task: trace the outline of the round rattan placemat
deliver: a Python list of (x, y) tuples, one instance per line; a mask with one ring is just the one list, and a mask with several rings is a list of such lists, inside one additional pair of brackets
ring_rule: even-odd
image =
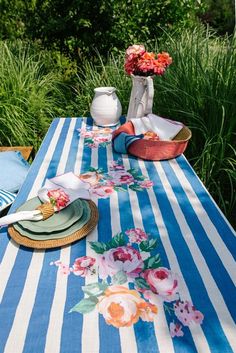
[(37, 249), (45, 249), (59, 247), (72, 243), (84, 237), (94, 229), (98, 222), (98, 211), (97, 207), (93, 201), (90, 200), (88, 201), (91, 212), (91, 216), (89, 220), (82, 228), (71, 234), (65, 237), (60, 239), (44, 240), (34, 240), (20, 234), (14, 227), (14, 225), (10, 225), (8, 228), (8, 232), (12, 239), (17, 243), (24, 246)]

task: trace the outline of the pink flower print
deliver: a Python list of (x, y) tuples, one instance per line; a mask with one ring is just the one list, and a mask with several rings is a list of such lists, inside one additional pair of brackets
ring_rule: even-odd
[(49, 263), (51, 264), (49, 265), (54, 265), (58, 267), (61, 274), (64, 275), (69, 275), (71, 271), (70, 267), (68, 265), (64, 264), (59, 260), (58, 260), (54, 262)]
[(90, 131), (83, 128), (79, 129), (78, 129), (82, 137), (87, 138), (93, 138), (94, 133), (92, 133), (94, 132), (90, 130)]
[(115, 161), (112, 161), (110, 164), (110, 168), (108, 169), (115, 170), (124, 170), (125, 169), (124, 166)]
[(134, 179), (132, 175), (124, 170), (116, 170), (118, 171), (113, 171), (109, 172), (109, 174), (112, 178), (112, 180), (116, 185), (125, 184), (130, 184), (134, 182)]
[(171, 301), (176, 300), (176, 294), (178, 289), (178, 285), (177, 276), (167, 269), (168, 268), (161, 267), (154, 269), (149, 269), (143, 272), (142, 276), (144, 277), (149, 285), (152, 292), (157, 294), (162, 297), (164, 301), (170, 302)]
[(144, 189), (149, 188), (153, 186), (153, 182), (149, 180), (146, 180), (139, 182), (139, 186)]
[(99, 274), (102, 279), (106, 278), (114, 275), (120, 271), (124, 271), (128, 277), (131, 282), (134, 278), (138, 277), (143, 268), (143, 261), (139, 252), (135, 249), (130, 246), (121, 246), (116, 248), (111, 249), (101, 255), (98, 260), (99, 270)]
[(68, 194), (65, 193), (63, 189), (57, 188), (59, 189), (50, 190), (48, 191), (47, 196), (49, 197), (51, 204), (57, 208), (58, 210), (58, 211), (62, 208), (63, 208), (67, 205), (70, 200)]
[(170, 333), (172, 338), (177, 337), (182, 337), (184, 334), (182, 330), (182, 325), (181, 325), (178, 323), (174, 324), (176, 323), (172, 322), (170, 324)]
[(139, 244), (140, 243), (143, 241), (148, 239), (148, 234), (143, 231), (142, 229), (138, 228), (134, 228), (126, 231), (125, 234), (128, 235), (130, 243), (135, 243)]
[(72, 267), (72, 271), (75, 275), (79, 276), (84, 277), (90, 272), (90, 273), (94, 271), (91, 270), (91, 268), (94, 264), (96, 260), (97, 259), (87, 256), (82, 256), (84, 257), (77, 258), (74, 263)]
[(114, 188), (112, 186), (106, 185), (96, 185), (96, 186), (92, 188), (91, 187), (89, 191), (91, 195), (96, 196), (102, 198), (106, 198), (110, 196), (114, 191)]
[(188, 326), (192, 323), (202, 324), (202, 323), (204, 316), (200, 311), (196, 310), (194, 306), (188, 301), (182, 301), (178, 300), (174, 305), (174, 309), (175, 313), (176, 316), (179, 320), (184, 326)]

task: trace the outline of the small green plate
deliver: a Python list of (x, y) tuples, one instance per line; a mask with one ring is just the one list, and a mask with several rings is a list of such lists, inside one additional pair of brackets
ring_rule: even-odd
[[(22, 221), (18, 222), (20, 226), (27, 230), (31, 231), (35, 233), (46, 233), (57, 232), (66, 229), (74, 223), (81, 218), (83, 211), (82, 199), (77, 199), (65, 208), (60, 211), (56, 213), (52, 216), (45, 220), (39, 221)], [(35, 210), (38, 206), (42, 204), (37, 196), (34, 198), (29, 200), (21, 206), (19, 207), (17, 211), (28, 211)]]
[[(13, 227), (22, 235), (34, 240), (39, 240), (58, 239), (63, 238), (72, 234), (83, 227), (89, 220), (91, 215), (91, 211), (88, 202), (84, 200), (81, 200), (82, 207), (82, 216), (73, 224), (63, 230), (54, 231), (50, 233), (46, 232), (44, 232), (44, 228), (40, 233), (38, 232), (36, 233), (27, 229), (23, 228), (21, 224), (19, 224), (23, 222), (20, 222), (13, 224)], [(38, 221), (38, 223), (42, 223), (42, 221)]]

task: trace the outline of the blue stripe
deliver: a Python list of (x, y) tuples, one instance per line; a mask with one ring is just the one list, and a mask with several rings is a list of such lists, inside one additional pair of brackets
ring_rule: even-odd
[[(236, 317), (236, 307), (232, 304), (232, 300), (231, 296), (228, 296), (228, 292), (236, 295), (234, 283), (233, 282), (225, 268), (214, 247), (210, 241), (194, 210), (181, 185), (173, 170), (168, 162), (162, 164), (163, 168), (168, 179), (171, 184), (179, 205), (192, 232), (195, 240), (206, 262), (209, 269), (218, 269), (211, 273), (214, 279), (223, 296), (229, 311), (233, 317)], [(235, 250), (236, 248), (236, 238), (235, 240)]]
[[(43, 351), (45, 344), (50, 315), (51, 306), (53, 301), (56, 284), (56, 275), (57, 269), (49, 265), (51, 261), (54, 261), (60, 258), (60, 248), (54, 248), (56, 249), (46, 251), (44, 257), (43, 266), (41, 271), (35, 300), (35, 304), (32, 311), (30, 319), (29, 327), (26, 335), (24, 348), (23, 353), (31, 353), (35, 345), (35, 341), (37, 341), (37, 347), (38, 351)], [(55, 161), (60, 161), (63, 150), (65, 144), (66, 136), (66, 131), (68, 131), (70, 119), (66, 119), (62, 127), (60, 135), (54, 152), (47, 171), (46, 172), (46, 176), (50, 176), (49, 170), (52, 170), (55, 174)], [(43, 315), (44, 319), (39, 322), (39, 317)], [(40, 331), (40, 341), (38, 335)]]
[(217, 205), (212, 200), (209, 196), (202, 184), (200, 180), (184, 156), (179, 156), (176, 160), (198, 197), (203, 207), (206, 211), (209, 217), (214, 225), (217, 229), (221, 237), (228, 249), (232, 251), (235, 260), (236, 260), (235, 241), (235, 237), (236, 233), (232, 231), (228, 221), (223, 217)]
[[(232, 352), (232, 351), (222, 329), (220, 322), (210, 299), (198, 270), (182, 234), (178, 223), (175, 217), (168, 197), (153, 163), (149, 162), (144, 162), (148, 171), (149, 178), (155, 182), (155, 184), (153, 188), (168, 232), (170, 241), (174, 250), (183, 276), (185, 280), (194, 305), (198, 310), (203, 311), (205, 317), (202, 326), (202, 328), (207, 338), (210, 349), (221, 352)], [(166, 163), (161, 161), (162, 165)], [(187, 208), (184, 212), (188, 212)]]
[[(71, 274), (68, 278), (67, 289), (67, 294), (64, 313), (62, 330), (61, 341), (61, 348), (60, 353), (80, 353), (81, 351), (82, 334), (83, 320), (83, 316), (80, 314), (75, 312), (69, 313), (70, 309), (73, 307), (84, 297), (81, 288), (85, 283), (85, 278)], [(79, 136), (77, 131), (76, 131), (72, 141), (70, 152), (70, 161), (67, 165), (66, 172), (72, 171), (78, 174), (85, 172), (89, 168), (91, 159), (91, 151), (89, 148), (83, 147), (83, 153), (81, 157), (82, 161), (81, 166), (81, 171), (74, 170), (79, 141)], [(72, 266), (76, 258), (80, 257), (85, 256), (86, 252), (86, 238), (85, 238), (71, 245), (70, 264)], [(76, 129), (81, 127), (81, 123), (79, 126), (76, 123)], [(82, 123), (82, 119), (78, 121)]]

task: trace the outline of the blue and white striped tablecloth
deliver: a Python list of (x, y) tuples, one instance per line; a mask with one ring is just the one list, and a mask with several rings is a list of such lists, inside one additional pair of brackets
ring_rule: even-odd
[[(70, 118), (62, 118), (54, 120), (33, 163), (26, 180), (13, 204), (12, 211), (16, 210), (26, 200), (37, 195), (38, 190), (47, 178), (71, 171), (78, 175), (87, 172), (90, 167), (101, 168), (107, 173), (110, 161), (119, 161), (126, 171), (132, 168), (140, 175), (145, 175), (154, 185), (139, 192), (128, 187), (126, 191), (114, 191), (109, 197), (96, 199), (99, 211), (99, 223), (95, 230), (86, 238), (69, 246), (45, 251), (34, 250), (19, 246), (10, 239), (5, 228), (1, 229), (0, 238), (0, 353), (158, 353), (171, 353), (214, 352), (223, 353), (236, 352), (236, 293), (235, 289), (236, 277), (235, 257), (236, 253), (235, 233), (184, 157), (162, 162), (142, 161), (126, 155), (119, 155), (113, 152), (110, 144), (104, 147), (92, 148), (84, 144), (84, 138), (79, 135), (77, 129), (92, 125), (92, 119)], [(81, 287), (99, 281), (97, 272), (90, 276), (63, 275), (60, 266), (51, 265), (58, 261), (71, 267), (75, 260), (84, 256), (95, 258), (99, 256), (91, 247), (91, 241), (108, 242), (116, 234), (131, 229), (140, 229), (158, 242), (157, 251), (160, 255), (162, 267), (171, 271), (172, 275), (176, 276), (182, 300), (191, 304), (205, 316), (201, 324), (182, 325), (183, 336), (172, 338), (169, 330), (170, 324), (178, 322), (170, 302), (158, 299), (156, 305), (158, 309), (157, 315), (153, 310), (153, 321), (144, 321), (133, 316), (128, 317), (134, 324), (119, 327), (119, 318), (123, 317), (122, 304), (117, 302), (111, 307), (117, 311), (117, 324), (108, 324), (104, 311), (108, 308), (95, 309), (85, 314), (69, 311), (85, 297)], [(122, 295), (130, 299), (135, 306), (129, 310), (135, 310), (139, 303), (144, 303), (142, 292), (134, 294), (135, 289), (132, 281), (128, 284), (118, 284), (124, 288)], [(137, 243), (133, 248), (137, 252)]]

